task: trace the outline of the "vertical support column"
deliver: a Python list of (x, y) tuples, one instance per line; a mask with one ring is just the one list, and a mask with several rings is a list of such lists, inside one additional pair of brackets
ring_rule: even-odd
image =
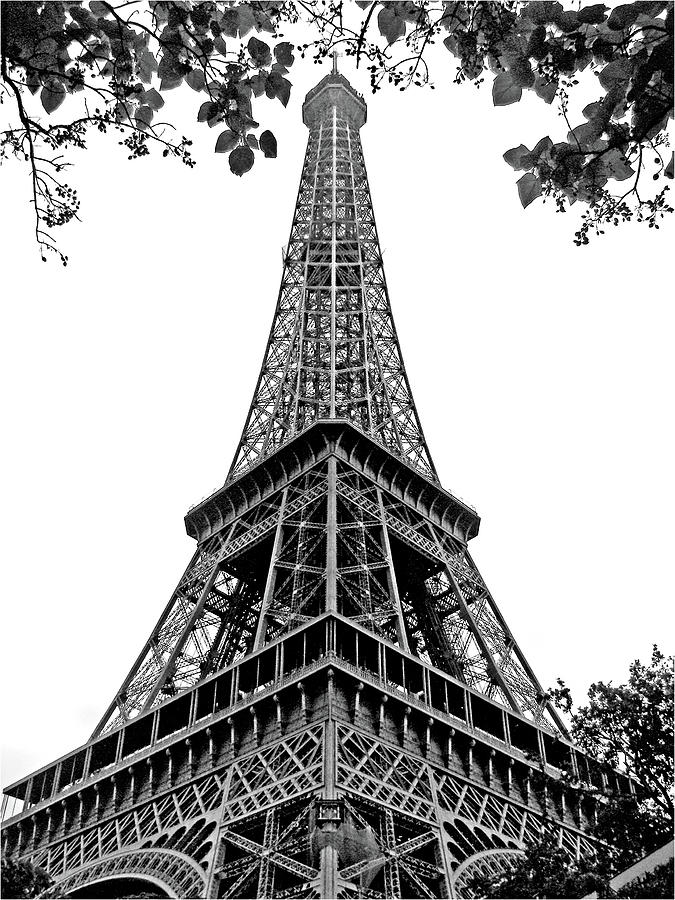
[[(309, 418), (315, 418), (317, 414), (307, 412), (314, 407), (303, 402), (306, 398), (308, 387), (306, 381), (308, 376), (305, 360), (305, 333), (307, 314), (307, 303), (306, 290), (309, 283), (309, 265), (313, 240), (323, 240), (323, 235), (314, 233), (316, 195), (319, 176), (319, 166), (324, 126), (323, 119), (318, 127), (314, 126), (311, 130), (292, 227), (297, 226), (300, 200), (303, 190), (308, 191), (306, 180), (311, 177), (311, 196), (307, 218), (307, 237), (305, 247), (305, 259), (301, 284), (298, 288), (301, 294), (298, 305), (295, 329), (298, 334), (299, 362), (295, 379), (295, 397), (291, 421), (297, 430), (301, 430), (307, 423)], [(313, 144), (315, 152), (313, 175), (309, 172), (310, 148)], [(292, 355), (289, 352), (284, 371), (284, 381), (289, 375)]]
[[(339, 827), (340, 821), (333, 816), (326, 817), (321, 815), (321, 837), (322, 843), (320, 855), (320, 889), (322, 898), (337, 898), (337, 868), (338, 856), (333, 836)], [(337, 747), (336, 722), (333, 717), (333, 670), (329, 668), (327, 689), (328, 695), (328, 717), (325, 725), (324, 740), (324, 784), (323, 799), (333, 805), (336, 797)]]
[(337, 611), (337, 606), (337, 497), (337, 459), (332, 455), (328, 460), (327, 524), (326, 565), (326, 611)]
[[(259, 898), (268, 898), (273, 896), (273, 868), (270, 861), (270, 856), (269, 852), (265, 852), (261, 860), (258, 882), (258, 888), (256, 896)], [(263, 842), (265, 851), (271, 851), (276, 848), (278, 836), (278, 827), (277, 814), (276, 810), (269, 810), (266, 815)]]
[(336, 188), (337, 162), (337, 107), (333, 105), (332, 116), (332, 192), (331, 261), (331, 305), (330, 328), (330, 418), (336, 418), (336, 299), (336, 273), (337, 215)]
[(282, 544), (283, 522), (287, 500), (287, 489), (283, 490), (273, 548), (268, 571), (263, 599), (255, 639), (254, 648), (259, 649), (265, 643), (267, 613), (273, 596), (276, 578), (276, 570), (275, 565), (281, 549)]
[(409, 653), (409, 646), (407, 632), (405, 627), (394, 567), (386, 520), (382, 491), (378, 486), (377, 491), (381, 525), (382, 542), (387, 561), (386, 577), (390, 597), (394, 604), (397, 611), (396, 628), (399, 645)]
[[(438, 867), (442, 869), (444, 878), (444, 890), (441, 896), (448, 897), (452, 897), (455, 895), (451, 891), (450, 886), (452, 879), (453, 866), (454, 862), (442, 829), (441, 830), (438, 843), (441, 866)], [(428, 775), (433, 801), (438, 810), (441, 806), (436, 778), (435, 771), (432, 767), (426, 767)], [(454, 729), (450, 729), (452, 733), (448, 739), (448, 760), (452, 757), (452, 735), (454, 735)]]
[[(394, 898), (398, 898), (402, 897), (400, 881), (400, 874), (397, 854), (391, 853), (386, 863), (384, 872), (386, 888), (386, 896)], [(390, 809), (386, 809), (384, 813), (386, 841), (387, 848), (390, 852), (395, 850), (396, 846), (396, 839), (394, 815)]]
[[(354, 233), (353, 237), (357, 242), (360, 279), (359, 286), (361, 297), (360, 307), (362, 319), (363, 340), (362, 361), (364, 372), (364, 380), (365, 396), (367, 400), (367, 420), (365, 424), (365, 429), (374, 431), (377, 424), (373, 413), (373, 394), (371, 380), (371, 370), (370, 349), (367, 335), (372, 332), (369, 323), (369, 315), (366, 300), (365, 266), (364, 249), (363, 243), (364, 235), (362, 231), (360, 214), (361, 206), (359, 202), (356, 177), (354, 171), (352, 141), (352, 122), (347, 122), (347, 133), (349, 168), (349, 175), (351, 179), (352, 194), (354, 202)], [(357, 128), (353, 139), (355, 144), (359, 142), (358, 130)]]

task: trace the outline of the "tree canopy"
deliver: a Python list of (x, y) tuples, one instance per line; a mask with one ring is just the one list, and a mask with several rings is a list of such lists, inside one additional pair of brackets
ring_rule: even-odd
[[(655, 818), (663, 821), (671, 831), (674, 820), (673, 803), (673, 657), (667, 659), (655, 645), (648, 666), (636, 660), (630, 665), (628, 682), (620, 685), (600, 681), (591, 685), (588, 694), (588, 703), (575, 711), (572, 717), (572, 734), (578, 745), (599, 761), (613, 768), (619, 768), (638, 780), (642, 798), (649, 803)], [(561, 682), (557, 696), (566, 695), (566, 689)]]
[[(2, 2), (1, 98), (10, 105), (10, 122), (0, 137), (0, 161), (12, 155), (29, 164), (36, 236), (44, 260), (49, 249), (68, 260), (58, 249), (51, 231), (79, 216), (78, 192), (62, 177), (73, 161), (69, 151), (85, 148), (89, 130), (117, 134), (130, 159), (147, 155), (153, 146), (193, 167), (190, 138), (178, 135), (161, 117), (167, 91), (186, 86), (195, 92), (195, 120), (219, 131), (214, 151), (228, 154), (229, 168), (239, 177), (253, 169), (257, 153), (272, 159), (277, 153), (277, 137), (257, 121), (265, 113), (258, 101), (264, 97), (288, 104), (292, 88), (290, 69), (310, 59), (321, 60), (337, 49), (368, 69), (372, 90), (434, 87), (433, 77), (480, 85), (489, 78), (494, 105), (510, 105), (530, 90), (546, 104), (557, 102), (563, 122), (562, 135), (543, 136), (532, 149), (522, 144), (503, 153), (505, 161), (520, 173), (516, 188), (524, 208), (539, 197), (551, 198), (561, 213), (577, 202), (583, 210), (574, 242), (586, 245), (590, 235), (633, 218), (658, 229), (660, 219), (671, 210), (662, 176), (673, 178), (673, 164), (665, 129), (673, 108), (673, 2), (632, 2), (609, 8), (601, 2), (567, 10), (560, 2), (389, 2), (341, 0), (267, 0), (240, 2), (167, 2), (169, 1), (73, 2)], [(570, 99), (582, 78), (597, 77), (597, 99), (585, 106), (581, 123), (570, 119)], [(435, 44), (454, 67), (444, 68), (437, 58), (432, 79), (430, 58)], [(311, 37), (296, 45), (282, 38), (281, 28)]]
[[(563, 777), (575, 782), (579, 790), (600, 800), (595, 836), (601, 841), (597, 853), (576, 861), (559, 847), (555, 829), (546, 827), (538, 840), (529, 844), (522, 856), (497, 876), (476, 878), (474, 888), (478, 896), (498, 898), (538, 897), (582, 897), (593, 891), (602, 897), (673, 897), (672, 864), (655, 870), (643, 883), (628, 885), (617, 893), (612, 892), (609, 884), (612, 877), (673, 838), (673, 657), (667, 658), (654, 646), (650, 663), (646, 665), (637, 660), (630, 665), (628, 682), (619, 686), (597, 681), (589, 688), (587, 704), (578, 708), (571, 716), (571, 736), (578, 745), (607, 768), (619, 769), (635, 779), (635, 793), (619, 794), (606, 792), (587, 784), (580, 784), (572, 772), (563, 773)], [(563, 682), (551, 693), (562, 709), (569, 713), (572, 708), (572, 697)]]
[(29, 862), (12, 857), (2, 859), (2, 896), (6, 898), (32, 898), (38, 896), (53, 884), (53, 880), (45, 870), (34, 866)]

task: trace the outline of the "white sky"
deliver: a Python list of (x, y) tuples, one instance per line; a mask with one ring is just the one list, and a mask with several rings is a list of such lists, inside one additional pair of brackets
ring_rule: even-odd
[[(195, 122), (200, 97), (186, 88), (175, 92), (164, 111), (195, 141), (195, 170), (157, 155), (130, 163), (115, 141), (92, 137), (68, 179), (81, 193), (83, 219), (57, 234), (71, 264), (41, 263), (33, 241), (27, 169), (14, 160), (0, 168), (2, 281), (3, 479), (3, 783), (8, 783), (85, 741), (118, 688), (193, 552), (181, 520), (188, 507), (223, 483), (247, 411), (272, 318), (306, 141), (299, 110), (305, 94), (327, 71), (306, 61), (290, 71), (294, 87), (288, 109), (263, 99), (257, 115), (279, 138), (279, 159), (257, 158), (253, 171), (240, 180), (229, 174), (226, 156), (211, 153), (218, 132)], [(435, 73), (437, 89), (368, 93), (367, 77), (343, 60), (340, 67), (367, 99), (369, 120), (362, 134), (391, 299), (409, 376), (430, 448), (445, 487), (475, 505), (484, 522), (471, 550), (514, 634), (544, 686), (563, 676), (580, 702), (592, 680), (625, 680), (631, 659), (648, 657), (653, 641), (672, 652), (672, 386), (673, 300), (668, 285), (673, 222), (656, 232), (638, 224), (621, 227), (581, 249), (571, 244), (577, 213), (557, 214), (539, 201), (523, 212), (515, 188), (516, 176), (500, 157), (510, 147), (564, 134), (562, 119), (534, 95), (506, 108), (493, 109), (489, 89), (450, 85), (454, 67), (444, 50)]]

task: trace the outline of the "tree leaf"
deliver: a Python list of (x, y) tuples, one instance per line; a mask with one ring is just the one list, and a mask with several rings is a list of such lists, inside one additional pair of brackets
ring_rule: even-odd
[(164, 91), (173, 89), (177, 87), (181, 84), (183, 80), (183, 75), (177, 76), (173, 76), (162, 78), (160, 84), (160, 90)]
[(164, 106), (164, 100), (156, 89), (152, 88), (152, 89), (145, 91), (140, 95), (139, 100), (142, 103), (148, 106), (153, 110), (157, 111)]
[(195, 91), (200, 91), (204, 89), (206, 82), (203, 71), (199, 69), (193, 69), (185, 78), (186, 83)]
[(457, 36), (455, 34), (451, 34), (444, 39), (443, 43), (447, 50), (456, 56), (459, 56), (459, 48)]
[(238, 16), (238, 26), (239, 34), (242, 38), (250, 31), (256, 28), (256, 19), (253, 11), (250, 5), (244, 3), (237, 8)]
[(607, 25), (610, 30), (620, 30), (628, 27), (634, 23), (640, 13), (640, 4), (634, 2), (625, 4), (614, 7), (611, 12), (607, 21)]
[(98, 2), (98, 0), (93, 0), (89, 4), (89, 8), (93, 14), (97, 17), (105, 17), (111, 14), (110, 9), (102, 2)]
[(249, 146), (254, 150), (259, 150), (259, 145), (258, 140), (255, 135), (250, 134), (246, 135), (246, 140)]
[(573, 128), (567, 135), (567, 139), (570, 144), (580, 149), (588, 151), (599, 149), (595, 145), (603, 131), (603, 125), (595, 120), (591, 120)]
[(218, 21), (221, 29), (228, 37), (236, 37), (238, 33), (239, 23), (238, 10), (234, 8), (224, 10)]
[(533, 88), (536, 95), (542, 99), (548, 104), (552, 103), (556, 95), (558, 89), (558, 85), (557, 81), (549, 82), (537, 75)]
[(86, 37), (97, 33), (99, 29), (97, 18), (88, 10), (80, 6), (71, 5), (68, 10), (72, 18), (85, 32)]
[(614, 85), (618, 83), (627, 83), (631, 76), (633, 68), (633, 63), (631, 59), (623, 57), (610, 62), (599, 74), (599, 80), (602, 87), (608, 90)]
[(65, 98), (66, 93), (66, 89), (62, 82), (54, 78), (50, 78), (44, 86), (40, 94), (40, 100), (45, 111), (50, 114), (56, 110), (61, 104)]
[(628, 179), (636, 173), (622, 152), (615, 148), (605, 154), (602, 158), (606, 175), (611, 178), (617, 181), (622, 181)]
[(254, 96), (258, 97), (265, 93), (267, 76), (263, 71), (253, 76), (248, 80)]
[(240, 176), (251, 169), (254, 163), (254, 151), (249, 147), (240, 146), (233, 150), (229, 156), (229, 165), (233, 174)]
[(557, 18), (562, 14), (563, 10), (562, 6), (560, 2), (550, 2), (550, 0), (542, 0), (542, 3), (537, 0), (533, 0), (533, 2), (526, 3), (520, 13), (522, 16), (530, 19), (538, 24), (545, 24), (551, 22), (556, 22)]
[(275, 34), (275, 27), (269, 15), (263, 10), (263, 4), (258, 2), (254, 11), (253, 12), (255, 23), (255, 27), (258, 32), (265, 31), (273, 35)]
[(532, 163), (530, 151), (523, 143), (517, 147), (506, 151), (503, 155), (504, 160), (517, 171), (520, 170), (530, 168)]
[(218, 111), (218, 104), (212, 101), (207, 101), (200, 105), (198, 113), (198, 122), (205, 122), (214, 117)]
[(578, 18), (581, 23), (598, 25), (604, 21), (607, 8), (604, 3), (600, 3), (580, 8), (578, 12)]
[(406, 29), (405, 22), (401, 17), (397, 15), (394, 6), (383, 7), (378, 16), (378, 28), (389, 44), (393, 44), (397, 39), (405, 35)]
[(274, 54), (276, 59), (279, 64), (285, 67), (291, 67), (294, 61), (294, 57), (293, 53), (294, 45), (289, 42), (280, 42), (274, 48)]
[(495, 106), (502, 106), (511, 104), (520, 100), (522, 95), (522, 89), (519, 85), (515, 85), (512, 80), (510, 73), (506, 72), (502, 72), (497, 75), (494, 82), (492, 90), (493, 102)]
[(228, 152), (238, 145), (239, 141), (239, 135), (231, 130), (224, 130), (218, 137), (215, 147), (215, 152), (218, 153)]
[(533, 161), (539, 160), (542, 155), (548, 153), (553, 146), (552, 140), (549, 136), (545, 136), (537, 143), (533, 149), (531, 154)]
[(147, 105), (141, 105), (136, 113), (135, 118), (136, 127), (143, 131), (147, 130), (153, 119), (154, 113), (151, 107)]
[(268, 75), (265, 87), (266, 95), (272, 99), (276, 97), (281, 101), (283, 106), (286, 107), (290, 99), (291, 83), (279, 73), (273, 71)]
[(275, 137), (271, 131), (265, 130), (260, 137), (260, 148), (263, 152), (266, 158), (277, 158), (277, 142)]
[(535, 82), (535, 76), (528, 58), (524, 57), (519, 57), (510, 64), (508, 73), (514, 85), (522, 87), (532, 87)]
[(527, 173), (518, 180), (517, 185), (519, 198), (524, 209), (535, 199), (541, 195), (541, 183), (539, 177), (531, 173)]
[(182, 82), (186, 69), (177, 56), (165, 49), (158, 66), (158, 75), (160, 79), (160, 90), (169, 90), (179, 86)]
[(671, 157), (664, 171), (664, 175), (669, 178), (674, 179), (674, 155), (675, 154), (671, 153)]
[(259, 68), (269, 65), (272, 60), (271, 51), (269, 45), (265, 42), (251, 36), (247, 46), (248, 51), (255, 65)]
[(219, 34), (214, 41), (214, 49), (223, 56), (225, 56), (227, 52), (227, 44)]
[(129, 119), (129, 110), (124, 103), (118, 102), (114, 108), (114, 114), (117, 121), (121, 122), (125, 121)]
[(26, 84), (31, 94), (35, 95), (41, 86), (41, 79), (38, 73), (32, 71), (27, 74), (26, 80)]
[(269, 44), (266, 44), (265, 41), (259, 41), (258, 38), (252, 37), (247, 44), (247, 49), (252, 60), (259, 69), (269, 65), (272, 61), (272, 53)]
[(585, 118), (589, 121), (596, 119), (603, 119), (603, 103), (599, 101), (594, 101), (583, 108), (582, 112)]
[(580, 23), (579, 21), (578, 12), (573, 10), (566, 10), (557, 16), (555, 23), (563, 32), (569, 34), (576, 31), (578, 28)]
[(151, 83), (153, 72), (157, 71), (158, 65), (154, 55), (148, 50), (144, 48), (137, 53), (138, 75), (140, 80), (147, 84)]

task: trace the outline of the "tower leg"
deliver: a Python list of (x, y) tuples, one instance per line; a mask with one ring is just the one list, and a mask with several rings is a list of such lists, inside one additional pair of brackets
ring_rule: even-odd
[[(340, 823), (336, 800), (336, 778), (337, 756), (336, 722), (329, 718), (325, 727), (324, 778), (323, 800), (327, 801), (319, 811), (318, 832), (321, 843), (320, 864), (320, 883), (321, 897), (326, 900), (337, 897), (337, 880), (338, 858), (336, 843), (337, 833)], [(330, 705), (332, 698), (332, 679), (329, 675), (328, 688)]]

